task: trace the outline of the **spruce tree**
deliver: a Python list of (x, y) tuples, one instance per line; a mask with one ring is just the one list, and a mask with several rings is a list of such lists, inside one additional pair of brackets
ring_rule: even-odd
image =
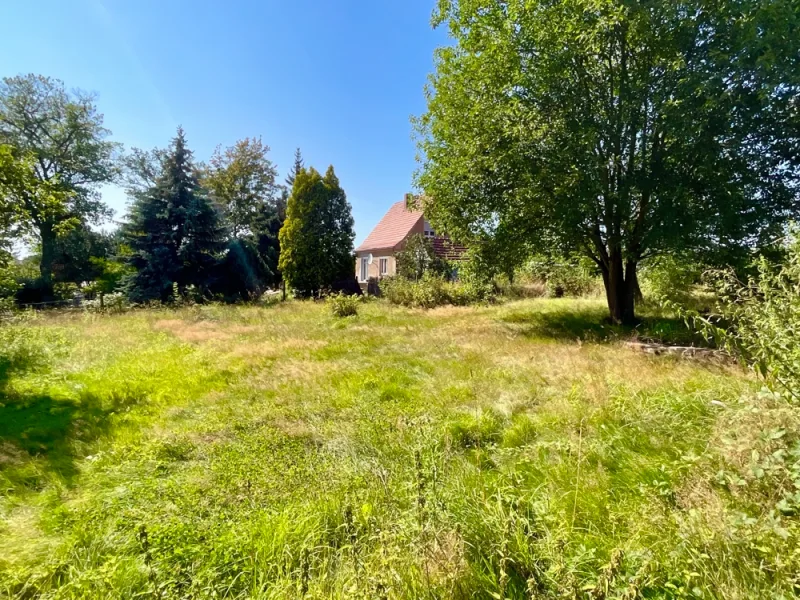
[(304, 161), (301, 154), (300, 148), (298, 147), (295, 152), (294, 163), (289, 172), (285, 180), (286, 187), (290, 193), (294, 185), (296, 177), (300, 170), (304, 169)]
[(225, 233), (217, 207), (211, 202), (205, 190), (200, 186), (183, 130), (179, 128), (155, 185), (139, 194), (132, 205), (129, 220), (125, 227), (125, 234), (132, 251), (130, 263), (137, 271), (126, 284), (130, 299), (137, 302), (153, 300), (168, 301), (172, 299), (175, 284), (182, 295), (191, 285), (201, 294), (207, 293), (213, 281), (214, 272), (225, 246)]
[(354, 224), (349, 203), (331, 166), (324, 177), (313, 168), (307, 170), (301, 167), (296, 176), (292, 193), (288, 201), (286, 219), (279, 235), (280, 251), (279, 267), (284, 278), (297, 295), (307, 297), (335, 287), (340, 282), (353, 277), (353, 256)]

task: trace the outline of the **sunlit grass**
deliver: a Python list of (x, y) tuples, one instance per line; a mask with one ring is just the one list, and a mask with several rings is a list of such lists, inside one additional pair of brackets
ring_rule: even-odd
[[(733, 413), (754, 406), (756, 383), (738, 368), (640, 354), (618, 342), (665, 326), (673, 340), (685, 335), (655, 314), (637, 334), (608, 327), (600, 300), (527, 300), (498, 306), (407, 310), (376, 302), (359, 305), (357, 317), (335, 318), (323, 304), (292, 302), (265, 308), (214, 306), (142, 311), (113, 316), (51, 314), (6, 330), (26, 348), (3, 372), (0, 421), (0, 596), (59, 598), (224, 598), (414, 598), (691, 597), (749, 598), (791, 593), (797, 556), (783, 550), (788, 542), (750, 523), (748, 532), (734, 522), (745, 511), (760, 524), (771, 508), (719, 482), (719, 470), (747, 471), (750, 462), (727, 464), (727, 441), (739, 430)], [(756, 435), (741, 442), (749, 450), (763, 443)]]

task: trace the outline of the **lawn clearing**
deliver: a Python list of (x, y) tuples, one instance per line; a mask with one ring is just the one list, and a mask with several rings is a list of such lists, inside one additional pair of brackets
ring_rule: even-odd
[[(531, 300), (490, 307), (412, 311), (376, 302), (360, 305), (358, 317), (334, 318), (324, 303), (294, 302), (267, 307), (204, 306), (103, 316), (52, 313), (4, 328), (0, 418), (0, 594), (13, 598), (339, 598), (774, 597), (792, 594), (799, 562), (794, 518), (774, 512), (781, 485), (752, 475), (767, 451), (793, 444), (794, 413), (757, 392), (759, 386), (739, 368), (635, 352), (619, 342), (621, 333), (602, 324), (604, 305), (600, 300)], [(666, 319), (651, 325), (682, 336)]]

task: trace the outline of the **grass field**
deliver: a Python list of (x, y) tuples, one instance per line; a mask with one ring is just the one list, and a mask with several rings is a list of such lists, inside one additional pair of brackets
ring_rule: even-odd
[[(0, 597), (19, 598), (760, 598), (793, 596), (800, 563), (795, 515), (774, 509), (792, 486), (768, 466), (797, 450), (794, 413), (768, 395), (741, 368), (639, 353), (619, 343), (621, 333), (603, 325), (604, 305), (596, 300), (528, 300), (490, 307), (407, 311), (378, 302), (362, 305), (358, 317), (335, 319), (323, 304), (292, 302), (262, 308), (213, 306), (141, 311), (118, 315), (48, 314), (3, 327), (0, 339)], [(650, 322), (650, 330), (680, 337), (679, 325), (667, 320)]]

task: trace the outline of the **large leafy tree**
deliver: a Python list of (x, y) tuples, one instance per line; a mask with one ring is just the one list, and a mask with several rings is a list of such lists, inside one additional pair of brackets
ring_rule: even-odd
[(288, 202), (286, 219), (279, 233), (281, 251), (279, 266), (288, 284), (301, 296), (314, 295), (353, 275), (353, 259), (354, 223), (350, 205), (331, 165), (324, 177), (314, 169), (300, 168), (296, 175), (291, 195)]
[(212, 284), (217, 265), (224, 250), (226, 236), (220, 213), (200, 183), (183, 130), (179, 130), (163, 160), (160, 173), (151, 187), (135, 192), (128, 221), (124, 226), (124, 234), (131, 251), (129, 263), (136, 270), (127, 283), (128, 292), (132, 300), (138, 302), (151, 300), (170, 301), (173, 297), (173, 288), (177, 285), (179, 293), (184, 293), (189, 286), (194, 286), (201, 294), (207, 292)]
[(258, 296), (268, 287), (276, 285), (280, 279), (277, 264), (279, 251), (278, 232), (282, 223), (280, 219), (279, 194), (281, 187), (276, 184), (277, 170), (268, 157), (269, 147), (258, 138), (246, 138), (225, 149), (218, 148), (213, 155), (203, 181), (220, 207), (232, 237), (229, 241), (229, 248), (220, 272), (218, 290), (230, 298), (248, 298)]
[(615, 322), (633, 322), (638, 264), (654, 254), (683, 250), (731, 257), (773, 235), (797, 209), (800, 115), (797, 100), (800, 89), (800, 4), (783, 0), (733, 0), (722, 3), (703, 0), (563, 0), (441, 0), (433, 24), (447, 26), (455, 44), (437, 51), (437, 65), (428, 90), (428, 112), (416, 121), (423, 159), (416, 183), (427, 193), (420, 200), (435, 226), (464, 241), (502, 239), (504, 245), (534, 244), (565, 252), (581, 251), (593, 260), (603, 275), (610, 314)]
[(267, 205), (275, 206), (278, 189), (276, 182), (277, 170), (268, 157), (269, 147), (262, 142), (260, 138), (246, 138), (225, 149), (217, 148), (211, 159), (209, 168), (204, 183), (212, 193), (215, 200), (223, 209), (229, 229), (235, 238), (242, 238), (255, 230), (257, 221)]
[(111, 214), (99, 197), (98, 186), (115, 178), (115, 144), (107, 139), (110, 133), (103, 125), (103, 117), (97, 110), (92, 96), (81, 92), (68, 92), (61, 81), (34, 75), (3, 78), (0, 84), (0, 144), (10, 145), (20, 157), (24, 157), (30, 170), (29, 185), (14, 187), (11, 192), (23, 218), (22, 223), (28, 231), (34, 235), (41, 247), (40, 272), (44, 286), (50, 286), (57, 236), (72, 227), (84, 223), (97, 223)]

